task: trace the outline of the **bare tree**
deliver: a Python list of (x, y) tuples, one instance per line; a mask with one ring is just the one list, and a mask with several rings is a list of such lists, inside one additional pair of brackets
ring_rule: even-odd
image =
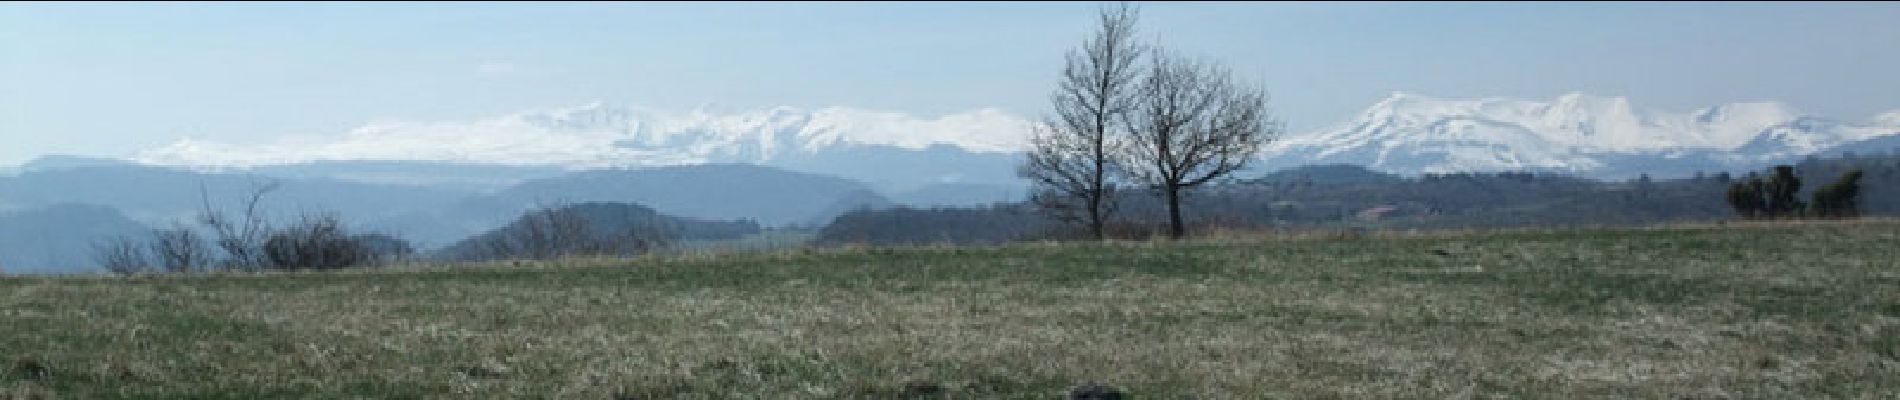
[(1282, 129), (1279, 123), (1269, 120), (1266, 90), (1239, 86), (1233, 80), (1229, 71), (1219, 66), (1158, 51), (1150, 58), (1150, 67), (1143, 78), (1135, 109), (1126, 115), (1133, 133), (1126, 154), (1128, 171), (1133, 177), (1157, 191), (1167, 200), (1171, 237), (1179, 239), (1186, 236), (1179, 203), (1184, 192), (1242, 169), (1265, 143), (1276, 138)]
[(153, 239), (149, 246), (152, 254), (156, 256), (162, 269), (167, 272), (176, 273), (189, 272), (197, 268), (208, 266), (210, 259), (210, 251), (202, 235), (189, 227), (175, 224), (172, 228), (152, 230)]
[(1054, 116), (1046, 116), (1031, 136), (1032, 149), (1018, 171), (1020, 175), (1032, 181), (1036, 187), (1032, 197), (1033, 202), (1059, 219), (1086, 221), (1093, 238), (1104, 239), (1104, 224), (1113, 211), (1115, 149), (1122, 135), (1120, 120), (1133, 104), (1140, 71), (1138, 62), (1147, 49), (1133, 40), (1138, 12), (1127, 3), (1100, 10), (1096, 33), (1080, 49), (1068, 52), (1057, 91), (1051, 96)]
[(125, 236), (118, 236), (92, 245), (95, 259), (103, 268), (110, 272), (123, 275), (128, 275), (141, 273), (151, 270), (150, 265), (143, 248), (136, 240)]
[(203, 208), (199, 217), (201, 223), (211, 229), (216, 236), (215, 245), (227, 255), (222, 268), (233, 270), (259, 270), (265, 267), (268, 263), (262, 247), (269, 232), (268, 225), (259, 208), (262, 196), (279, 188), (279, 182), (271, 181), (254, 187), (245, 205), (241, 220), (236, 220), (212, 208), (207, 190), (200, 185)]

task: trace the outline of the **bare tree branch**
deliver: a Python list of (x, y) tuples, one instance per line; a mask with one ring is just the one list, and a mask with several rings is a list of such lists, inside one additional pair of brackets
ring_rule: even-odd
[(235, 221), (212, 207), (207, 190), (201, 182), (200, 186), (202, 209), (200, 216), (200, 222), (212, 230), (216, 237), (213, 243), (226, 254), (222, 267), (229, 270), (260, 270), (268, 263), (262, 251), (263, 242), (269, 231), (268, 224), (259, 207), (263, 196), (279, 188), (280, 184), (273, 180), (254, 187), (245, 204), (242, 221)]
[(142, 248), (137, 241), (129, 237), (119, 236), (92, 245), (95, 261), (108, 271), (116, 274), (129, 275), (142, 273), (150, 270), (150, 264)]
[(1185, 191), (1226, 176), (1245, 167), (1264, 144), (1278, 137), (1281, 131), (1280, 124), (1269, 121), (1265, 89), (1242, 87), (1233, 82), (1230, 71), (1217, 65), (1156, 51), (1143, 80), (1135, 110), (1126, 114), (1126, 123), (1134, 132), (1124, 153), (1131, 176), (1163, 195), (1168, 202), (1171, 237), (1185, 237), (1185, 227), (1181, 217), (1180, 200)]
[(210, 260), (210, 251), (203, 237), (196, 231), (181, 224), (175, 224), (172, 228), (152, 230), (153, 241), (149, 244), (151, 251), (158, 259), (159, 265), (164, 271), (172, 273), (185, 273), (208, 265)]
[(1103, 225), (1113, 211), (1114, 175), (1117, 170), (1115, 153), (1126, 131), (1120, 126), (1120, 115), (1132, 108), (1134, 91), (1140, 72), (1137, 63), (1147, 49), (1134, 41), (1137, 10), (1123, 3), (1102, 9), (1098, 16), (1096, 33), (1078, 50), (1067, 53), (1058, 87), (1051, 97), (1054, 116), (1045, 116), (1030, 138), (1032, 149), (1017, 172), (1036, 186), (1031, 200), (1045, 211), (1062, 220), (1085, 221), (1096, 240), (1104, 237)]

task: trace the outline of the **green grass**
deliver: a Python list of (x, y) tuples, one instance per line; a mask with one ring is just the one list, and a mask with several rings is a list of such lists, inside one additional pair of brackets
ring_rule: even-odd
[(1081, 382), (1102, 382), (1143, 398), (1890, 398), (1900, 391), (1900, 222), (1864, 222), (1604, 230), (1528, 231), (1344, 238), (1223, 237), (1178, 244), (1147, 243), (802, 251), (479, 267), (445, 267), (341, 273), (117, 278), (5, 278), (0, 284), (0, 397), (109, 398), (903, 398), (919, 394), (952, 398), (1054, 398)]

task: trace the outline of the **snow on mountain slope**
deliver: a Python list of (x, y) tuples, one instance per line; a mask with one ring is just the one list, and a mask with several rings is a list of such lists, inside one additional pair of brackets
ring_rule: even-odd
[(682, 113), (596, 103), (579, 107), (532, 111), (470, 122), (386, 122), (367, 125), (337, 137), (293, 137), (266, 144), (240, 145), (187, 139), (136, 154), (133, 159), (144, 163), (204, 167), (238, 167), (329, 160), (403, 160), (468, 162), (523, 165), (556, 165), (579, 168), (655, 166), (721, 162), (762, 163), (792, 151), (810, 153), (851, 146), (886, 146), (917, 151), (935, 144), (949, 144), (973, 152), (1008, 152), (1021, 148), (1030, 122), (990, 108), (932, 118), (921, 118), (905, 114), (836, 107), (809, 111), (787, 107), (756, 111), (716, 113), (703, 109)]
[(1872, 120), (1875, 125), (1894, 127), (1900, 127), (1900, 110), (1895, 110), (1875, 116)]
[(1630, 163), (1646, 159), (1675, 160), (1694, 154), (1737, 165), (1808, 154), (1836, 145), (1893, 133), (1893, 127), (1900, 126), (1900, 115), (1888, 114), (1864, 124), (1849, 124), (1801, 115), (1783, 104), (1770, 102), (1733, 103), (1680, 114), (1636, 108), (1625, 98), (1566, 94), (1548, 101), (1491, 98), (1472, 100), (1449, 100), (1396, 92), (1347, 123), (1316, 132), (1288, 136), (1268, 146), (1262, 154), (1273, 167), (1341, 163), (1362, 165), (1381, 171), (1401, 173), (1434, 173), (1468, 171), (1545, 170), (1591, 175), (1607, 170), (1630, 171)]
[[(243, 145), (187, 140), (137, 154), (133, 160), (152, 164), (221, 167), (300, 163), (321, 160), (400, 160), (560, 166), (569, 168), (636, 167), (706, 163), (746, 163), (805, 166), (807, 170), (894, 185), (917, 179), (944, 180), (962, 171), (988, 171), (980, 181), (1014, 182), (1011, 153), (1022, 150), (1032, 121), (989, 108), (932, 118), (843, 107), (809, 110), (787, 107), (755, 110), (699, 109), (683, 113), (596, 103), (577, 107), (531, 111), (469, 122), (389, 122), (370, 124), (339, 136), (290, 138), (267, 144)], [(1900, 133), (1900, 109), (1855, 124), (1806, 115), (1777, 102), (1732, 103), (1686, 112), (1667, 112), (1637, 107), (1629, 99), (1572, 93), (1541, 101), (1503, 98), (1445, 99), (1395, 92), (1344, 123), (1317, 131), (1287, 134), (1262, 151), (1265, 169), (1324, 164), (1354, 164), (1396, 174), (1520, 170), (1556, 171), (1594, 177), (1744, 169)], [(893, 166), (891, 160), (914, 161), (910, 166)]]

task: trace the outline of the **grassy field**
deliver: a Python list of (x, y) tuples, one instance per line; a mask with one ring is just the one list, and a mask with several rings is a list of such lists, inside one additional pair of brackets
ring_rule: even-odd
[(343, 398), (1058, 398), (1080, 382), (1100, 382), (1141, 398), (1893, 398), (1900, 395), (1900, 222), (1864, 222), (1608, 230), (1530, 231), (1402, 236), (1274, 238), (1224, 237), (1179, 244), (1133, 243), (777, 252), (644, 260), (307, 274), (117, 278), (5, 278), (0, 286), (0, 397)]

